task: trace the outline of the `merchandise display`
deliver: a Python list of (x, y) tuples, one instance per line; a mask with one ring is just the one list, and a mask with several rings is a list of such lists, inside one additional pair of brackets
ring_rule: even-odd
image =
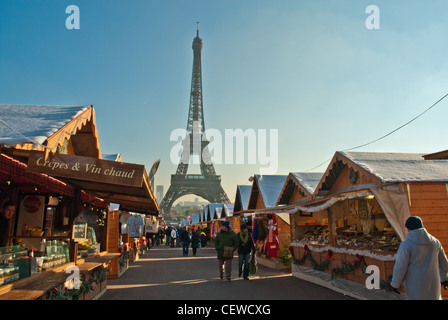
[[(374, 198), (368, 199), (353, 199), (334, 207), (334, 218), (331, 229), (329, 225), (329, 218), (325, 218), (323, 214), (315, 213), (316, 218), (298, 216), (296, 220), (297, 228), (302, 230), (302, 232), (298, 232), (295, 241), (302, 244), (327, 245), (331, 245), (335, 247), (365, 250), (373, 250), (388, 253), (396, 253), (401, 242), (400, 239), (390, 225), (380, 207)], [(329, 233), (332, 228), (332, 234)]]
[(18, 262), (19, 259), (24, 258), (28, 258), (28, 252), (19, 246), (12, 246), (8, 247), (0, 247), (0, 285), (8, 284), (19, 279), (20, 269)]
[(69, 262), (69, 251), (67, 242), (59, 240), (50, 240), (42, 239), (41, 243), (41, 247), (40, 251), (35, 254), (40, 256), (36, 257), (37, 271), (41, 272), (50, 270), (61, 265)]

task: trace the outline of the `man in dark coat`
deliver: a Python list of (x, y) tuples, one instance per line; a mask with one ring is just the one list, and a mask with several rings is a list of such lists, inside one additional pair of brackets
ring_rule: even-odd
[[(219, 269), (220, 277), (222, 280), (225, 271), (226, 278), (229, 282), (231, 279), (231, 268), (232, 264), (233, 252), (237, 249), (239, 245), (239, 241), (237, 236), (234, 231), (232, 231), (230, 226), (229, 221), (223, 221), (221, 229), (218, 233), (215, 239), (214, 244), (217, 254)], [(224, 252), (224, 246), (232, 249), (232, 257), (225, 257)]]
[(188, 251), (191, 240), (189, 233), (184, 226), (181, 231), (181, 235), (180, 235), (182, 247), (183, 249), (183, 256), (188, 256)]

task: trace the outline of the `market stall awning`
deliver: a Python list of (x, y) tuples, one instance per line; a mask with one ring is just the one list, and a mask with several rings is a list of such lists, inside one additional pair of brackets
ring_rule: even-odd
[(149, 179), (144, 166), (137, 164), (125, 163), (86, 157), (56, 154), (49, 159), (45, 160), (43, 152), (35, 151), (31, 151), (28, 163), (28, 171), (31, 172), (43, 173), (57, 177), (83, 190), (88, 191), (108, 202), (120, 204), (120, 209), (122, 210), (152, 215), (158, 215), (159, 211), (158, 205), (150, 185)]
[[(8, 156), (0, 153), (0, 180), (17, 187), (20, 192), (27, 193), (41, 193), (58, 194), (73, 197), (75, 193), (75, 188), (70, 184), (55, 178), (50, 175), (30, 172), (27, 171), (27, 165)], [(107, 207), (107, 202), (83, 190), (81, 192), (81, 199), (85, 202), (100, 207)]]
[(46, 174), (27, 172), (27, 165), (8, 156), (0, 153), (0, 180), (4, 181), (8, 184), (12, 184), (18, 187), (21, 192), (36, 192), (35, 188), (40, 192), (57, 193), (73, 197), (74, 193), (74, 188), (70, 185), (64, 182), (54, 178)]

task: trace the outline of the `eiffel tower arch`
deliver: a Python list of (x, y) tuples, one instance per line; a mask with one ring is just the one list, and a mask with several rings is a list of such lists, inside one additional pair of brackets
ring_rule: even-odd
[[(202, 40), (199, 36), (199, 28), (197, 28), (197, 34), (193, 41), (192, 47), (193, 51), (193, 65), (189, 108), (187, 126), (187, 135), (183, 141), (183, 148), (180, 163), (179, 163), (175, 174), (171, 175), (171, 184), (160, 205), (162, 213), (168, 213), (176, 200), (185, 195), (194, 194), (203, 198), (212, 203), (226, 203), (230, 202), (228, 197), (221, 185), (221, 176), (216, 174), (210, 155), (208, 148), (208, 141), (204, 134), (205, 129), (203, 103), (202, 86), (201, 53), (203, 45)], [(191, 155), (199, 155), (201, 174), (187, 174)]]

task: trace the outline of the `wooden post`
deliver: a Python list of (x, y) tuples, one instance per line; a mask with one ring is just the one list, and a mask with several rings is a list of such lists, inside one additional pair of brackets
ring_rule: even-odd
[(76, 266), (77, 263), (78, 249), (78, 243), (73, 239), (71, 239), (70, 242), (69, 254), (70, 258), (70, 262), (74, 262)]
[[(82, 204), (81, 195), (81, 190), (78, 188), (75, 189), (74, 198), (72, 204), (72, 209), (71, 207), (69, 221), (71, 227), (72, 227), (74, 223), (74, 219), (77, 212)], [(78, 244), (73, 238), (73, 228), (71, 228), (72, 232), (70, 241), (69, 252), (70, 262), (75, 262), (73, 263), (77, 264), (78, 248)]]
[(335, 245), (335, 238), (336, 232), (335, 221), (335, 217), (334, 210), (332, 206), (331, 206), (327, 209), (328, 215), (329, 233), (330, 241), (330, 245), (333, 246)]
[(290, 232), (291, 242), (295, 241), (297, 237), (296, 235), (297, 233), (296, 214), (297, 215), (300, 213), (293, 213), (291, 214), (290, 215)]
[(122, 242), (125, 243), (129, 243), (130, 239), (129, 238), (129, 234), (122, 234)]

